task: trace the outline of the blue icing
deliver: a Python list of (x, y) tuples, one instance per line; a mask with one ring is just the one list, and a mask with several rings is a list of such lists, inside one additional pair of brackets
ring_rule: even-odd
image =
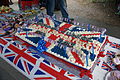
[(92, 37), (93, 40), (98, 40), (99, 37)]
[(101, 44), (103, 42), (105, 38), (104, 37), (98, 38), (100, 37), (92, 37), (93, 40), (98, 40)]
[(102, 37), (97, 40), (101, 43), (103, 42), (105, 38), (103, 37)]
[(36, 44), (37, 44), (40, 39), (41, 41), (41, 38), (39, 37), (26, 37), (26, 38)]
[(69, 31), (83, 31), (84, 28), (79, 27), (75, 27), (71, 30)]
[(32, 29), (30, 29), (24, 28), (23, 31), (32, 31)]
[(39, 40), (38, 43), (37, 50), (42, 53), (43, 52), (47, 50), (47, 48), (45, 46), (46, 42), (43, 40)]
[(89, 53), (87, 50), (83, 49), (81, 49), (87, 56)]
[(43, 40), (39, 40), (38, 44), (43, 46), (44, 45), (47, 43)]
[(95, 61), (94, 60), (96, 56), (95, 54), (90, 53), (90, 57), (91, 61)]
[[(94, 60), (96, 56), (95, 54), (91, 53), (90, 52), (90, 57), (91, 61), (95, 61)], [(87, 56), (89, 53), (87, 50), (83, 49), (81, 49)]]
[(53, 52), (59, 54), (59, 55), (64, 57), (68, 59), (68, 54), (67, 56), (66, 51), (63, 47), (61, 48), (58, 46), (56, 46), (50, 50)]

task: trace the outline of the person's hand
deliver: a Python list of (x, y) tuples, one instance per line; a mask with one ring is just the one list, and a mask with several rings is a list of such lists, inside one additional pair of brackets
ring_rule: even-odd
[(40, 10), (44, 10), (45, 8), (46, 7), (41, 7)]

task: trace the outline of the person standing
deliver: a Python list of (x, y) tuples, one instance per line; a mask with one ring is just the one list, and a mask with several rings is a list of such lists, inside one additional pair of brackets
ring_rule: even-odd
[[(62, 12), (62, 17), (65, 18), (69, 18), (69, 13), (68, 15), (66, 2), (65, 0), (58, 0), (57, 2), (59, 3), (61, 14)], [(47, 9), (47, 13), (49, 16), (53, 16), (54, 15), (55, 3), (56, 5), (55, 0), (47, 0), (47, 4), (46, 9)]]

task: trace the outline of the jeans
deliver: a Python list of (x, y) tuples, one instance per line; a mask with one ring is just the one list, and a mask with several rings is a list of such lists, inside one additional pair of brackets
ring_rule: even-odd
[[(59, 3), (61, 14), (62, 12), (62, 17), (64, 18), (68, 18), (69, 15), (68, 15), (66, 1), (64, 0), (58, 0), (57, 2)], [(53, 16), (55, 7), (55, 0), (47, 0), (47, 14), (51, 16)]]

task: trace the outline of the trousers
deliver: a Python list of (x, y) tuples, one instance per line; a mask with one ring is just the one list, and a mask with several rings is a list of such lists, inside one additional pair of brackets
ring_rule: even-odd
[[(63, 19), (64, 18), (68, 18), (69, 16), (67, 10), (67, 5), (65, 0), (57, 0), (57, 1), (59, 4), (58, 5), (60, 6), (60, 10), (62, 14)], [(55, 0), (47, 0), (47, 7), (46, 5), (47, 10), (47, 14), (51, 16), (53, 16), (55, 7), (56, 2), (55, 4), (56, 1)]]

